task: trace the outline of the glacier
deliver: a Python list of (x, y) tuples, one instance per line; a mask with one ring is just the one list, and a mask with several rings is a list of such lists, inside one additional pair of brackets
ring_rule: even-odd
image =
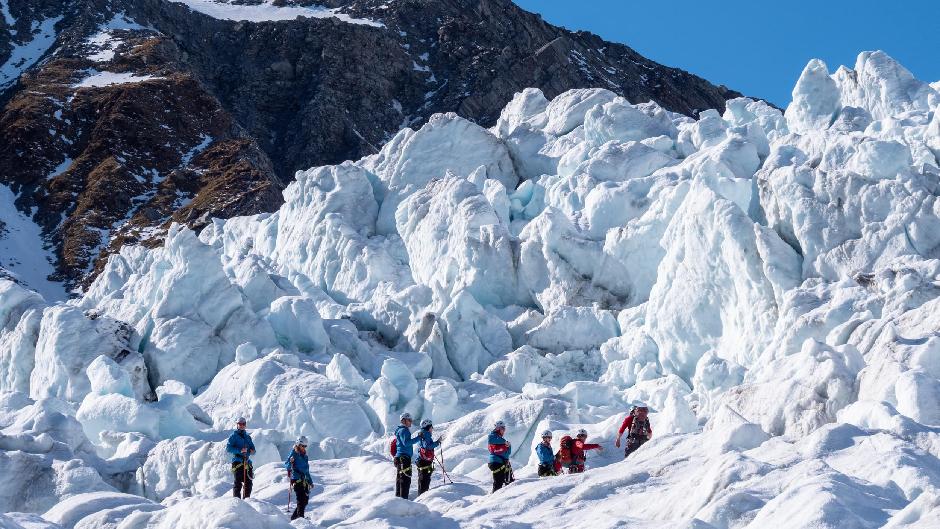
[[(79, 298), (52, 301), (14, 281), (0, 279), (0, 502), (2, 529), (91, 529), (355, 527), (663, 527), (688, 529), (939, 527), (940, 514), (940, 93), (882, 52), (864, 52), (851, 70), (812, 60), (801, 74), (786, 112), (750, 98), (730, 100), (723, 115), (709, 109), (693, 120), (650, 103), (633, 104), (605, 89), (574, 89), (549, 100), (536, 88), (517, 93), (490, 130), (452, 114), (437, 115), (418, 130), (402, 129), (376, 155), (299, 172), (276, 213), (214, 221), (200, 233), (174, 225), (160, 248), (124, 247)], [(393, 497), (387, 437), (405, 410), (435, 422), (453, 484), (435, 480), (431, 491), (410, 502)], [(607, 449), (590, 455), (586, 474), (536, 479), (535, 432), (551, 429), (558, 438), (580, 427)], [(254, 498), (232, 499), (224, 445), (228, 428), (243, 414), (258, 447)], [(298, 435), (311, 437), (313, 489), (307, 520), (286, 520), (287, 481), (279, 464)], [(506, 421), (518, 482), (490, 495), (485, 438), (495, 420)], [(626, 410), (640, 402), (650, 407), (655, 437), (627, 460), (612, 445)]]

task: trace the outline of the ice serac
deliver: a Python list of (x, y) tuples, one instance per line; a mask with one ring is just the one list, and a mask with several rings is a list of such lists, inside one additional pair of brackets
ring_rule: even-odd
[[(704, 187), (693, 187), (664, 235), (666, 253), (660, 265), (658, 280), (651, 293), (647, 307), (646, 322), (650, 335), (661, 347), (660, 363), (668, 370), (690, 381), (700, 358), (709, 350), (715, 350), (719, 356), (744, 366), (755, 366), (777, 318), (777, 309), (773, 281), (765, 275), (765, 261), (796, 261), (796, 256), (789, 248), (778, 246), (783, 255), (760, 255), (757, 240), (761, 230), (739, 207)], [(799, 277), (777, 277), (773, 279), (785, 282), (777, 288), (795, 287)], [(784, 266), (792, 271), (796, 266)]]
[(431, 182), (422, 190), (412, 195), (399, 206), (396, 216), (397, 229), (408, 251), (409, 263), (415, 280), (420, 284), (441, 287), (452, 296), (461, 291), (470, 292), (481, 304), (498, 305), (528, 304), (529, 299), (517, 280), (518, 244), (510, 235), (507, 226), (501, 222), (492, 205), (474, 184), (465, 179), (445, 178)]
[(29, 380), (35, 364), (35, 345), (38, 338), (45, 300), (37, 293), (9, 280), (0, 279), (0, 369), (0, 391), (29, 391)]
[(377, 232), (381, 234), (396, 234), (395, 215), (400, 203), (409, 196), (421, 189), (433, 179), (445, 177), (449, 173), (465, 178), (479, 170), (484, 178), (497, 179), (508, 189), (514, 189), (519, 182), (509, 152), (501, 141), (477, 125), (454, 114), (446, 114), (435, 116), (417, 132), (407, 128), (400, 132), (377, 154), (362, 161), (363, 166), (377, 176), (376, 194), (381, 202), (377, 223)]
[[(690, 119), (651, 103), (633, 104), (606, 89), (576, 89), (549, 99), (538, 89), (519, 92), (489, 131), (454, 115), (438, 115), (422, 128), (399, 131), (376, 155), (300, 172), (277, 212), (213, 221), (200, 233), (173, 226), (162, 248), (124, 247), (83, 295), (67, 304), (43, 298), (19, 284), (0, 279), (0, 470), (0, 501), (7, 518), (24, 527), (32, 514), (73, 529), (193, 527), (497, 527), (510, 520), (521, 526), (584, 527), (586, 504), (597, 527), (933, 527), (940, 488), (940, 177), (936, 88), (920, 82), (883, 53), (873, 52), (831, 75), (821, 61), (809, 62), (786, 113), (744, 97)], [(453, 484), (433, 488), (416, 503), (392, 498), (387, 439), (404, 412), (433, 421)], [(620, 450), (588, 451), (587, 473), (537, 481), (535, 447), (545, 429), (558, 438), (584, 428), (592, 441), (610, 448), (629, 408), (646, 405), (655, 435), (624, 462)], [(281, 462), (299, 435), (309, 437), (314, 487), (311, 521), (289, 524), (280, 506), (288, 485)], [(255, 491), (248, 501), (229, 499), (231, 470), (224, 446), (234, 418), (245, 415), (255, 441)], [(487, 438), (496, 421), (506, 422), (517, 483), (490, 495)]]
[(828, 128), (842, 107), (840, 89), (829, 73), (827, 65), (822, 60), (814, 59), (804, 69), (792, 92), (792, 100), (785, 113), (790, 131), (801, 132)]

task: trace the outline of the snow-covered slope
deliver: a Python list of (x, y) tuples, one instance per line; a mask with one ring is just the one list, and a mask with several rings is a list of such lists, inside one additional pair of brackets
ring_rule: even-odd
[[(649, 104), (634, 105), (603, 89), (569, 91), (549, 101), (537, 89), (518, 93), (491, 131), (451, 114), (438, 115), (418, 131), (404, 129), (373, 157), (298, 173), (276, 213), (216, 221), (200, 234), (174, 227), (162, 248), (124, 247), (80, 299), (53, 306), (11, 282), (0, 282), (0, 473), (0, 508), (39, 514), (55, 528), (291, 527), (283, 514), (287, 483), (277, 464), (298, 434), (314, 438), (314, 492), (308, 518), (293, 527), (852, 527), (935, 527), (940, 521), (940, 128), (940, 94), (879, 51), (832, 75), (819, 60), (806, 66), (785, 115), (761, 102), (733, 99), (724, 115), (705, 111), (697, 121)], [(393, 468), (386, 458), (386, 437), (402, 410), (433, 420), (445, 435), (444, 459), (456, 483), (439, 486), (414, 504), (392, 498)], [(608, 449), (590, 458), (586, 474), (534, 479), (534, 433), (549, 428), (559, 436), (581, 427)], [(258, 446), (256, 500), (231, 500), (223, 446), (227, 428), (238, 415), (247, 415)], [(489, 496), (485, 437), (496, 419), (507, 422), (518, 483)], [(612, 443), (625, 412), (636, 402), (649, 405), (656, 437), (625, 462)], [(18, 513), (1, 524), (35, 522)]]
[(12, 279), (42, 294), (46, 300), (53, 302), (66, 299), (67, 295), (63, 285), (47, 278), (54, 273), (53, 261), (54, 255), (45, 248), (40, 227), (17, 209), (14, 203), (16, 197), (8, 187), (0, 184), (0, 278)]

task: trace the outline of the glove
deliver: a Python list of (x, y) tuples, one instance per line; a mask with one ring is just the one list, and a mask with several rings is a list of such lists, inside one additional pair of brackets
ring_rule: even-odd
[(618, 437), (615, 442), (615, 446), (616, 448), (620, 448), (621, 444), (621, 440), (620, 437)]

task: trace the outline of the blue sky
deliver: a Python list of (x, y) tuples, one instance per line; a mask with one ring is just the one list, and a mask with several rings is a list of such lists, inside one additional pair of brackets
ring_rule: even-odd
[(608, 40), (625, 43), (647, 57), (667, 65), (681, 68), (752, 96), (765, 98), (780, 106), (788, 104), (792, 87), (808, 60), (815, 57), (822, 58), (833, 72), (839, 64), (853, 65), (859, 51), (882, 49), (901, 62), (919, 78), (929, 82), (940, 80), (940, 0), (794, 0), (786, 2), (773, 0), (670, 0), (648, 1), (620, 0), (515, 0), (524, 9), (542, 14), (545, 20), (575, 30), (589, 30)]

